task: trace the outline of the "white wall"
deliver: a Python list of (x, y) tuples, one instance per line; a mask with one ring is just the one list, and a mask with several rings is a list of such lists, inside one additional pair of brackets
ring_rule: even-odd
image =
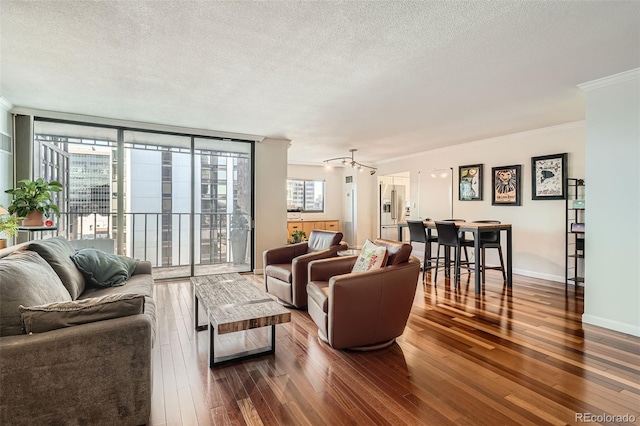
[(360, 173), (353, 173), (354, 179), (356, 186), (356, 246), (361, 247), (367, 239), (372, 240), (379, 236), (378, 218), (379, 218), (378, 202), (379, 198), (378, 191), (378, 181), (376, 175), (371, 175), (367, 171)]
[(585, 240), (585, 298), (583, 322), (635, 335), (640, 337), (640, 178), (638, 172), (640, 164), (640, 68), (632, 71), (581, 85), (587, 96), (586, 123), (586, 160), (587, 172), (585, 182), (586, 205), (585, 218), (586, 227)]
[(283, 245), (283, 235), (287, 234), (286, 186), (287, 172), (287, 151), (290, 141), (281, 139), (267, 139), (255, 144), (255, 210), (254, 214), (255, 220), (255, 273), (261, 273), (263, 268), (263, 252), (267, 249)]
[[(333, 167), (329, 170), (323, 166), (295, 165), (287, 165), (287, 179), (321, 180), (325, 182), (325, 209), (324, 213), (302, 213), (301, 215), (303, 220), (342, 220), (343, 196), (341, 198), (343, 177), (340, 168)], [(286, 235), (286, 229), (283, 234)]]
[[(453, 216), (469, 220), (493, 219), (513, 224), (513, 273), (564, 282), (565, 270), (565, 200), (531, 200), (531, 157), (568, 152), (568, 177), (584, 178), (584, 122), (577, 122), (563, 125), (473, 142), (425, 152), (378, 165), (381, 176), (410, 170), (412, 211), (416, 211), (413, 204), (419, 199), (418, 171), (454, 168)], [(522, 164), (522, 206), (491, 206), (491, 167)], [(483, 201), (458, 201), (458, 166), (470, 164), (484, 164)], [(487, 263), (495, 264), (499, 263), (494, 249), (487, 252)], [(370, 197), (375, 198), (375, 188)], [(375, 220), (372, 235), (377, 225)]]
[[(347, 242), (352, 246), (363, 246), (365, 239), (373, 239), (377, 237), (377, 233), (371, 231), (376, 229), (376, 222), (377, 194), (373, 199), (370, 195), (372, 191), (376, 191), (377, 177), (367, 172), (358, 172), (349, 167), (333, 167), (329, 169), (323, 166), (301, 165), (289, 164), (288, 169), (288, 179), (305, 179), (322, 180), (326, 181), (325, 208), (325, 213), (301, 213), (302, 220), (340, 220), (340, 229), (343, 233)], [(354, 191), (355, 201), (355, 217), (354, 230), (356, 239), (352, 241), (347, 228), (351, 221), (350, 215), (351, 195), (352, 188)], [(346, 183), (345, 179), (348, 175), (353, 177), (353, 183)]]
[[(4, 191), (14, 187), (13, 176), (13, 153), (0, 149), (0, 204), (7, 208), (11, 200), (11, 196), (9, 194), (5, 194)], [(11, 105), (2, 98), (0, 96), (0, 132), (6, 136), (4, 137), (12, 137), (13, 130), (12, 127), (12, 117), (9, 111), (11, 109)]]

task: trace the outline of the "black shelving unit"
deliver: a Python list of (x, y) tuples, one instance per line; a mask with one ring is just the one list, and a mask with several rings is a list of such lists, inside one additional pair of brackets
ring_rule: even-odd
[(584, 179), (572, 178), (567, 178), (567, 184), (566, 211), (565, 279), (565, 286), (567, 289), (570, 282), (577, 286), (585, 282), (584, 272), (585, 226), (585, 191)]

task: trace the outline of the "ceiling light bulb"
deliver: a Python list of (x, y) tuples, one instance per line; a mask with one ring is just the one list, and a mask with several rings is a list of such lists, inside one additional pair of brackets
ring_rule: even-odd
[(349, 162), (345, 159), (343, 159), (342, 162), (342, 164), (346, 166), (348, 163)]
[(356, 164), (355, 161), (352, 161), (351, 163), (351, 167), (354, 168), (356, 168)]
[(365, 170), (361, 167), (358, 167), (360, 173), (361, 171), (361, 173)]

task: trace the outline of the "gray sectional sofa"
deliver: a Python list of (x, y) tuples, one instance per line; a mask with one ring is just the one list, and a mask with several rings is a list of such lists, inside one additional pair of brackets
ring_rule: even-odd
[(0, 424), (7, 425), (116, 425), (140, 425), (149, 422), (152, 384), (152, 348), (154, 343), (156, 322), (151, 263), (143, 261), (137, 263), (132, 275), (123, 286), (103, 288), (87, 287), (83, 276), (71, 260), (74, 250), (65, 238), (57, 237), (14, 246), (0, 251)]

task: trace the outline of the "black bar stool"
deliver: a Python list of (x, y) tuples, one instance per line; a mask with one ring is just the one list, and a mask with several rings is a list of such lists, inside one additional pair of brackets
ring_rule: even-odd
[[(457, 287), (460, 274), (461, 263), (460, 259), (464, 241), (465, 247), (469, 246), (469, 242), (460, 238), (459, 232), (457, 227), (453, 221), (436, 221), (435, 223), (438, 234), (438, 242), (437, 251), (436, 266), (439, 264), (440, 258), (440, 247), (450, 248), (454, 248), (454, 287)], [(466, 260), (465, 267), (470, 273), (472, 269), (469, 265), (469, 260), (465, 253)], [(433, 282), (436, 283), (438, 270), (437, 267), (436, 269)], [(449, 268), (446, 261), (443, 261), (445, 268)], [(470, 243), (473, 244), (472, 240)]]
[[(482, 283), (485, 283), (485, 270), (500, 270), (502, 273), (503, 281), (506, 281), (506, 275), (502, 250), (500, 236), (500, 231), (486, 231), (481, 233), (479, 233), (481, 253), (481, 261)], [(498, 251), (500, 262), (500, 266), (488, 267), (485, 266), (485, 249), (492, 248), (498, 249)], [(502, 222), (495, 220), (480, 220), (472, 222), (475, 223), (499, 224)]]
[(425, 246), (423, 260), (423, 270), (422, 279), (424, 282), (426, 270), (432, 268), (431, 263), (432, 258), (431, 255), (431, 243), (437, 242), (438, 238), (435, 236), (428, 237), (426, 229), (422, 220), (420, 221), (407, 220), (410, 236), (410, 243), (415, 242), (424, 243)]

